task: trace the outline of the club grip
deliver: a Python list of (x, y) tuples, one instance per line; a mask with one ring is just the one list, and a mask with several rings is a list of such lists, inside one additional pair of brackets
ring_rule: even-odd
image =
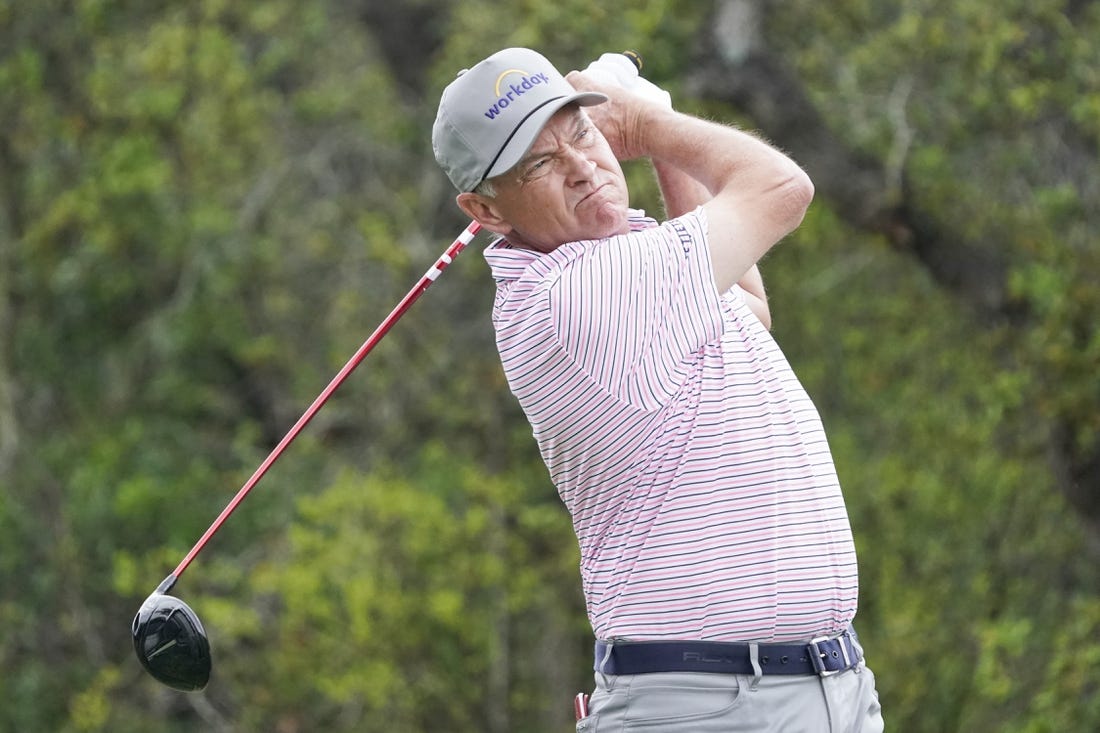
[(638, 71), (641, 71), (643, 67), (643, 60), (640, 54), (633, 50), (627, 50), (622, 52), (634, 65)]

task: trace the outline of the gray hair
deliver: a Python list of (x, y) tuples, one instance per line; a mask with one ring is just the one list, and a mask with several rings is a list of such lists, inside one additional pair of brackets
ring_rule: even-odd
[(491, 179), (485, 179), (478, 184), (473, 190), (473, 193), (489, 198), (495, 198), (496, 194), (496, 189)]

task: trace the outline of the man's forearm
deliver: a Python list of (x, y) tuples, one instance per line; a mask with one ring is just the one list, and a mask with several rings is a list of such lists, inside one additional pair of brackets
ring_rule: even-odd
[(802, 179), (806, 176), (798, 165), (766, 142), (750, 132), (672, 111), (649, 106), (641, 109), (623, 136), (624, 153), (631, 157), (649, 157), (656, 163), (669, 165), (682, 171), (702, 184), (711, 196), (728, 191), (770, 190), (788, 180)]
[(749, 307), (765, 327), (770, 330), (772, 324), (770, 310), (761, 274), (758, 265), (754, 265), (745, 274), (737, 284), (745, 292), (745, 300)]
[(664, 204), (666, 216), (672, 218), (680, 216), (693, 210), (710, 199), (711, 195), (707, 188), (683, 171), (676, 167), (660, 161), (652, 161)]

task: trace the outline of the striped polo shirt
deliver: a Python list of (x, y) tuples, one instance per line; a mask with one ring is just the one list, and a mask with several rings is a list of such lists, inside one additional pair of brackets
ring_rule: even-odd
[(492, 314), (501, 361), (510, 386), (527, 416), (552, 479), (571, 516), (580, 547), (582, 583), (589, 616), (596, 638), (643, 640), (795, 641), (843, 631), (855, 615), (858, 586), (854, 545), (840, 488), (819, 414), (772, 337), (749, 308), (738, 286), (721, 295), (714, 285), (703, 209), (659, 225), (639, 211), (631, 211), (631, 234), (566, 244), (547, 254), (520, 249), (498, 240), (484, 252), (498, 287)]

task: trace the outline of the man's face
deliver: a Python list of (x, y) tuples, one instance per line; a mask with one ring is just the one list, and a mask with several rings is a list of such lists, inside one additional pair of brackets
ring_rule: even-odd
[(628, 191), (621, 167), (604, 137), (579, 107), (568, 106), (555, 114), (544, 128), (526, 156), (513, 169), (492, 180), (496, 193), (494, 203), (499, 215), (513, 230), (505, 235), (511, 243), (547, 252), (567, 242), (601, 238), (627, 232), (629, 228), (627, 219)]

